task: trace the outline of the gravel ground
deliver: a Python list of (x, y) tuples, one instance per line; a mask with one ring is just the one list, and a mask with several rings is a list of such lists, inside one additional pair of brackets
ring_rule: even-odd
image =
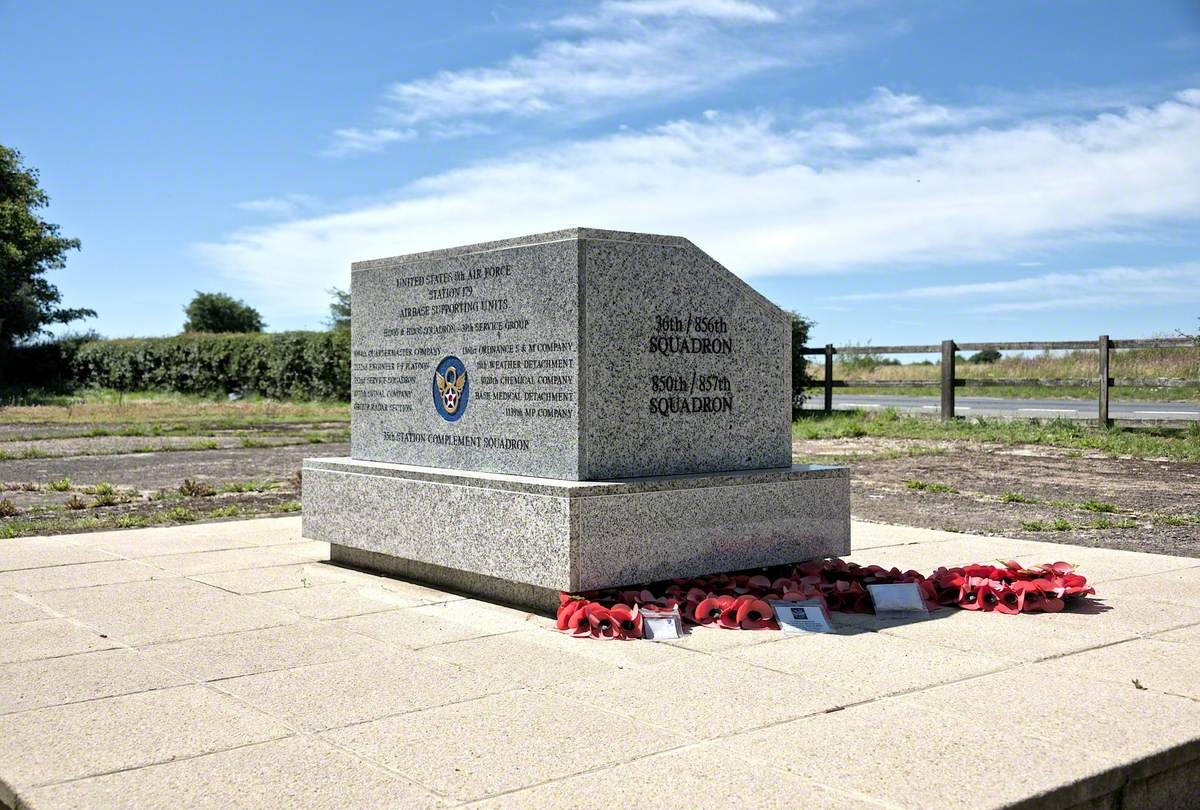
[[(915, 526), (1082, 545), (1200, 557), (1200, 464), (1165, 460), (1117, 459), (1055, 448), (859, 438), (847, 440), (796, 442), (793, 452), (804, 462), (828, 460), (850, 466), (852, 477), (852, 514), (859, 519)], [(949, 486), (955, 492), (942, 492), (913, 488), (917, 484)], [(1004, 502), (1005, 492), (1024, 498), (1027, 502)]]
[[(852, 515), (859, 519), (939, 529), (1200, 557), (1200, 464), (1160, 460), (1116, 459), (1057, 448), (960, 442), (859, 438), (797, 442), (793, 448), (797, 461), (846, 464), (852, 471)], [(0, 460), (0, 482), (10, 489), (0, 495), (14, 503), (20, 514), (0, 520), (0, 530), (6, 522), (39, 523), (39, 529), (22, 528), (21, 533), (62, 531), (53, 522), (81, 518), (111, 519), (128, 514), (160, 520), (162, 511), (182, 506), (203, 516), (217, 508), (237, 507), (241, 515), (269, 514), (300, 498), (298, 472), (304, 457), (349, 455), (349, 444), (338, 442), (247, 448), (240, 446), (245, 434), (264, 442), (287, 441), (286, 432), (321, 430), (328, 425), (259, 425), (252, 432), (212, 431), (206, 435), (146, 437), (78, 437), (91, 428), (119, 430), (121, 425), (71, 425), (75, 437), (57, 426), (0, 425), (0, 449), (13, 453), (28, 448), (51, 457)], [(249, 480), (270, 484), (266, 491), (222, 493), (206, 497), (180, 495), (178, 489), (186, 479), (217, 489)], [(105, 481), (121, 492), (120, 503), (96, 507), (88, 490)], [(124, 451), (157, 443), (186, 447), (209, 440), (218, 448), (134, 453)], [(72, 489), (61, 492), (48, 489), (47, 483), (69, 477)], [(72, 497), (88, 502), (85, 509), (65, 509)], [(40, 434), (48, 438), (17, 442), (12, 438)], [(37, 483), (37, 491), (21, 491), (19, 482)], [(1021, 497), (1026, 502), (1004, 502), (1005, 492)], [(943, 484), (955, 491), (935, 491)]]

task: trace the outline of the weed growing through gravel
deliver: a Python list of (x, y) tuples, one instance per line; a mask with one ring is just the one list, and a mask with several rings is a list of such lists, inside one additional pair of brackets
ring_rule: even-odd
[(1194, 515), (1153, 515), (1152, 519), (1154, 523), (1171, 526), (1182, 526), (1194, 524), (1200, 524), (1200, 514)]
[(231, 482), (220, 486), (218, 491), (222, 493), (234, 493), (265, 492), (276, 488), (279, 485), (273, 482), (254, 480), (249, 480), (240, 482)]
[(165, 519), (175, 522), (190, 522), (197, 519), (197, 515), (191, 510), (185, 507), (178, 506), (164, 511), (162, 514)]
[(276, 505), (272, 510), (276, 512), (285, 513), (300, 511), (302, 505), (297, 501), (292, 500), (282, 502)]
[(70, 478), (65, 477), (56, 481), (52, 481), (47, 484), (49, 490), (59, 492), (65, 492), (70, 490), (72, 486), (72, 483)]
[(188, 497), (209, 497), (215, 495), (216, 491), (212, 486), (205, 482), (197, 481), (190, 479), (185, 479), (180, 486), (178, 490), (179, 494)]
[(1009, 490), (1004, 492), (1000, 497), (999, 501), (1006, 503), (1033, 503), (1036, 501), (1021, 493)]
[(92, 506), (94, 507), (104, 507), (116, 505), (120, 500), (116, 494), (111, 492), (99, 493), (94, 496)]
[(1119, 511), (1116, 506), (1110, 503), (1093, 500), (1090, 499), (1080, 504), (1081, 508), (1088, 511), (1104, 513), (1114, 513)]
[(936, 493), (957, 493), (958, 490), (945, 484), (924, 482), (919, 480), (908, 480), (905, 485), (910, 489), (921, 491), (926, 491)]
[(14, 517), (19, 514), (19, 510), (12, 500), (7, 498), (0, 499), (0, 517)]
[(65, 508), (72, 510), (81, 510), (87, 508), (88, 504), (85, 500), (79, 497), (79, 495), (75, 494), (65, 503)]
[(1098, 529), (1121, 529), (1136, 528), (1137, 524), (1135, 520), (1127, 518), (1119, 521), (1114, 521), (1107, 518), (1100, 518), (1082, 526), (1081, 528)]

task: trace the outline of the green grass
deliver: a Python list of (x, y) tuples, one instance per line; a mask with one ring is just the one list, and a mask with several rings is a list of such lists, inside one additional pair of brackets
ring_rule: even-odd
[(21, 395), (20, 402), (0, 408), (0, 422), (37, 425), (58, 424), (146, 425), (151, 431), (155, 424), (204, 424), (207, 429), (234, 429), (263, 424), (331, 422), (347, 423), (349, 419), (349, 403), (336, 401), (280, 401), (251, 396), (230, 403), (224, 395), (193, 395), (158, 392), (120, 392), (103, 389), (83, 389), (69, 395), (56, 393), (26, 392)]
[(796, 440), (854, 438), (861, 437), (932, 440), (953, 440), (1009, 444), (1030, 444), (1099, 452), (1112, 456), (1129, 456), (1139, 458), (1164, 458), (1183, 461), (1200, 461), (1200, 425), (1187, 428), (1100, 428), (1060, 419), (1047, 421), (987, 419), (940, 421), (914, 416), (901, 415), (891, 408), (865, 414), (859, 411), (805, 414), (793, 424), (793, 435)]
[(1159, 524), (1171, 526), (1183, 526), (1195, 524), (1200, 525), (1200, 513), (1193, 515), (1153, 515), (1152, 519), (1155, 524)]
[(266, 492), (277, 488), (278, 484), (273, 482), (257, 480), (248, 480), (246, 481), (226, 483), (217, 488), (220, 493), (231, 493)]
[[(1098, 397), (1097, 388), (1077, 386), (1052, 386), (1036, 385), (1014, 386), (975, 386), (968, 385), (955, 388), (957, 397), (979, 397), (1009, 399), (1052, 399), (1075, 400), (1094, 403)], [(1189, 385), (1178, 387), (1163, 387), (1159, 388), (1118, 386), (1110, 387), (1110, 397), (1112, 401), (1126, 400), (1160, 402), (1193, 402), (1200, 398), (1200, 385)], [(839, 396), (892, 396), (937, 397), (940, 389), (936, 387), (899, 385), (886, 387), (858, 386), (851, 385), (835, 389)], [(821, 388), (809, 389), (810, 395), (819, 396)], [(873, 374), (865, 374), (862, 378), (883, 378)]]
[(1111, 503), (1101, 502), (1094, 500), (1088, 500), (1078, 505), (1083, 509), (1089, 511), (1103, 513), (1115, 513), (1119, 511), (1117, 507)]
[(936, 493), (957, 493), (958, 490), (945, 484), (924, 482), (919, 480), (908, 480), (906, 483), (907, 488), (920, 491), (924, 491)]
[(34, 459), (45, 458), (49, 457), (49, 453), (37, 448), (25, 448), (19, 451), (13, 452), (0, 450), (0, 461)]
[(1049, 522), (1039, 520), (1035, 521), (1022, 522), (1021, 525), (1024, 530), (1033, 532), (1050, 531), (1055, 531), (1060, 532), (1069, 531), (1075, 528), (1072, 523), (1064, 518), (1057, 518)]
[(1081, 528), (1098, 529), (1112, 529), (1116, 528), (1121, 529), (1136, 528), (1138, 525), (1135, 520), (1127, 518), (1119, 521), (1114, 521), (1107, 518), (1100, 518), (1083, 525)]

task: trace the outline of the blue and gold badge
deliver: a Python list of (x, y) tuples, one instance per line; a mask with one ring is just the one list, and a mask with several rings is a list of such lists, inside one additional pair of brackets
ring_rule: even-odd
[(448, 356), (441, 360), (435, 370), (432, 391), (435, 408), (440, 416), (447, 421), (456, 421), (461, 418), (468, 404), (470, 388), (465, 364), (458, 357)]

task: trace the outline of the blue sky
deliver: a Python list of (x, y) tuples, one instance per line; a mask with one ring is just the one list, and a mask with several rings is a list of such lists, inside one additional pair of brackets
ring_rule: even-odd
[(83, 324), (111, 336), (175, 333), (193, 290), (230, 292), (261, 309), (271, 329), (318, 327), (327, 313), (327, 287), (348, 285), (350, 261), (578, 225), (684, 234), (778, 303), (815, 318), (818, 343), (1136, 337), (1194, 328), (1200, 311), (1200, 4), (1193, 2), (789, 2), (785, 0), (609, 0), (605, 2), (299, 3), (1, 3), (0, 143), (22, 150), (53, 199), (47, 216), (84, 245), (54, 277), (68, 306), (92, 306), (100, 317)]

